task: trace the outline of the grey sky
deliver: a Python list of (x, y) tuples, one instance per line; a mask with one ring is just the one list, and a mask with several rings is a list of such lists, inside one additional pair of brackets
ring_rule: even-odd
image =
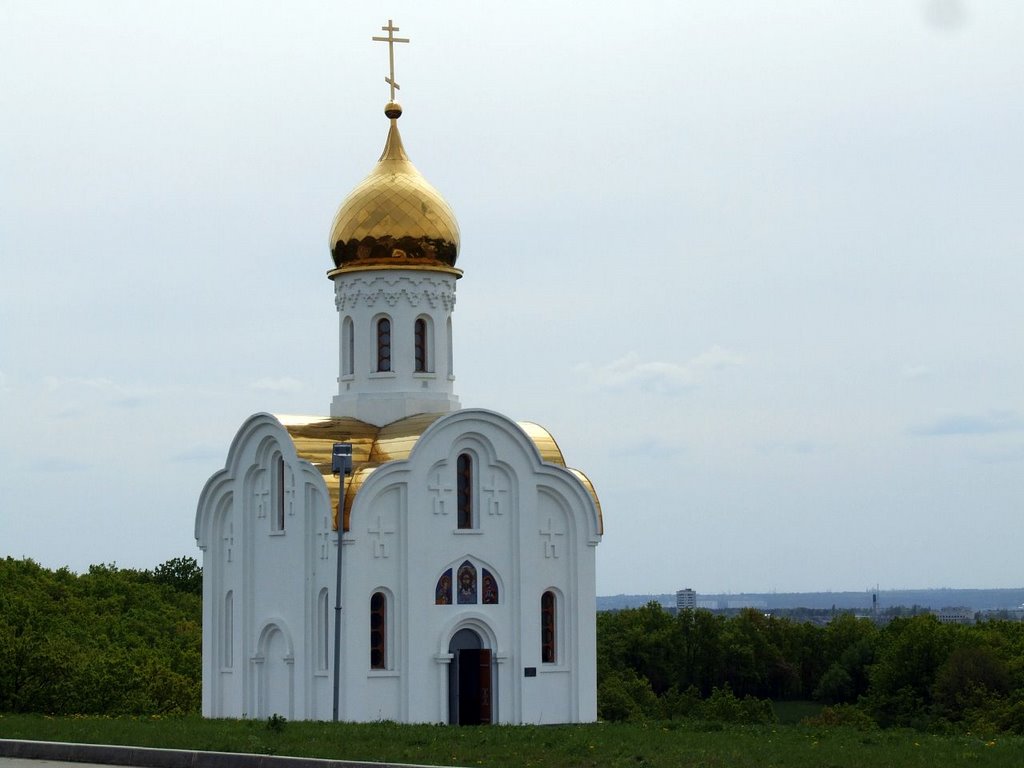
[(7, 2), (0, 9), (0, 553), (80, 569), (96, 561), (143, 568), (194, 550), (194, 506), (203, 483), (222, 463), (237, 426), (250, 412), (327, 413), (337, 374), (337, 330), (326, 240), (335, 209), (376, 160), (385, 138), (387, 48), (369, 41), (390, 16), (412, 42), (395, 52), (405, 145), (417, 167), (450, 201), (462, 228), (461, 279), (455, 316), (456, 389), (465, 406), (488, 407), (550, 428), (570, 463), (589, 473), (603, 501), (607, 535), (598, 552), (598, 593), (769, 590), (1022, 586), (1024, 574), (1024, 5), (1016, 2), (593, 3), (352, 3)]

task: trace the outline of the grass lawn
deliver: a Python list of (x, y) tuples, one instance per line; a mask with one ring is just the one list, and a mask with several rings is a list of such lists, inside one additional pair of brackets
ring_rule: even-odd
[(801, 725), (741, 726), (680, 722), (637, 724), (610, 723), (574, 726), (497, 726), (481, 727), (409, 726), (390, 723), (352, 724), (288, 722), (275, 729), (265, 721), (204, 720), (198, 717), (164, 718), (119, 718), (0, 715), (0, 738), (27, 739), (142, 746), (458, 766), (582, 768), (641, 766), (672, 768), (695, 766), (734, 768), (761, 766), (860, 768), (903, 766), (1024, 766), (1024, 737), (937, 736), (907, 731), (859, 731), (843, 728), (824, 730)]

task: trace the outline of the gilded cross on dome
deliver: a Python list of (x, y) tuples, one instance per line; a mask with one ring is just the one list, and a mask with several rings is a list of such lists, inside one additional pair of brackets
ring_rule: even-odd
[(394, 64), (394, 43), (409, 43), (409, 38), (398, 38), (394, 37), (394, 32), (400, 31), (398, 27), (394, 25), (390, 18), (387, 26), (380, 28), (388, 33), (387, 37), (373, 36), (372, 41), (387, 42), (389, 47), (389, 76), (385, 78), (385, 82), (390, 85), (390, 101), (395, 102), (395, 89), (400, 89), (400, 85), (395, 81)]

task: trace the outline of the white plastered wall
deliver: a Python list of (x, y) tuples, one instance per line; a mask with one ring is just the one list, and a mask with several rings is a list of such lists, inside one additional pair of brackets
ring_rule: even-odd
[[(352, 721), (448, 722), (448, 644), (459, 628), (472, 628), (492, 653), (493, 721), (510, 723), (583, 722), (596, 719), (595, 548), (600, 538), (596, 506), (580, 482), (566, 469), (542, 462), (534, 445), (513, 421), (488, 410), (465, 410), (440, 418), (422, 436), (408, 460), (383, 465), (368, 478), (357, 496), (343, 543), (343, 590), (340, 717)], [(195, 534), (204, 558), (203, 714), (210, 717), (263, 717), (276, 713), (292, 719), (330, 719), (332, 711), (336, 534), (330, 531), (327, 489), (320, 472), (298, 457), (285, 429), (269, 414), (255, 414), (242, 425), (229, 451), (225, 468), (210, 478), (200, 498)], [(435, 605), (435, 585), (441, 573), (468, 560), (477, 568), (478, 592), (484, 567), (495, 577), (500, 591), (497, 605)], [(387, 668), (370, 670), (370, 597), (379, 590), (388, 598)], [(474, 457), (473, 529), (458, 530), (455, 497), (455, 466), (460, 452)], [(558, 654), (554, 665), (541, 662), (540, 597), (548, 588), (558, 594)], [(285, 464), (285, 531), (274, 531), (273, 483), (267, 481), (279, 453)], [(329, 618), (324, 620), (321, 594), (327, 590)], [(323, 665), (325, 629), (330, 647)], [(228, 591), (233, 615), (226, 617)]]
[[(456, 276), (442, 271), (411, 270), (372, 270), (341, 273), (335, 277), (335, 301), (339, 314), (339, 364), (338, 393), (332, 401), (331, 415), (337, 417), (350, 416), (378, 426), (418, 413), (440, 413), (458, 409), (459, 402), (453, 391), (454, 374), (448, 329), (455, 302)], [(386, 317), (391, 323), (391, 371), (377, 371), (377, 321)], [(415, 372), (414, 325), (419, 317), (427, 321), (427, 371)], [(347, 341), (346, 320), (352, 322), (352, 345)]]

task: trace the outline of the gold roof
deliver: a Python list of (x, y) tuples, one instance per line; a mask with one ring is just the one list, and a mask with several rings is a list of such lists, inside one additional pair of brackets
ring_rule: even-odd
[(329, 244), (336, 269), (328, 274), (332, 277), (339, 272), (388, 267), (439, 270), (461, 275), (454, 267), (458, 253), (460, 238), (458, 225), (453, 212), (442, 196), (420, 173), (409, 159), (403, 146), (397, 123), (402, 108), (392, 101), (384, 110), (390, 121), (390, 127), (383, 153), (374, 169), (349, 195), (341, 205), (334, 219)]
[[(345, 484), (343, 511), (344, 530), (348, 532), (352, 505), (361, 486), (374, 470), (387, 462), (407, 459), (416, 443), (429, 426), (446, 414), (429, 412), (404, 418), (379, 428), (356, 419), (293, 415), (275, 415), (291, 436), (299, 457), (312, 463), (325, 478), (333, 512), (332, 528), (337, 531), (341, 481)], [(535, 445), (544, 461), (565, 467), (564, 458), (555, 440), (545, 428), (530, 422), (517, 422)], [(336, 479), (332, 472), (332, 449), (335, 442), (350, 442), (353, 447), (353, 472), (348, 478)], [(603, 529), (600, 501), (590, 481), (580, 470), (569, 469), (584, 485), (597, 506), (600, 533)]]

